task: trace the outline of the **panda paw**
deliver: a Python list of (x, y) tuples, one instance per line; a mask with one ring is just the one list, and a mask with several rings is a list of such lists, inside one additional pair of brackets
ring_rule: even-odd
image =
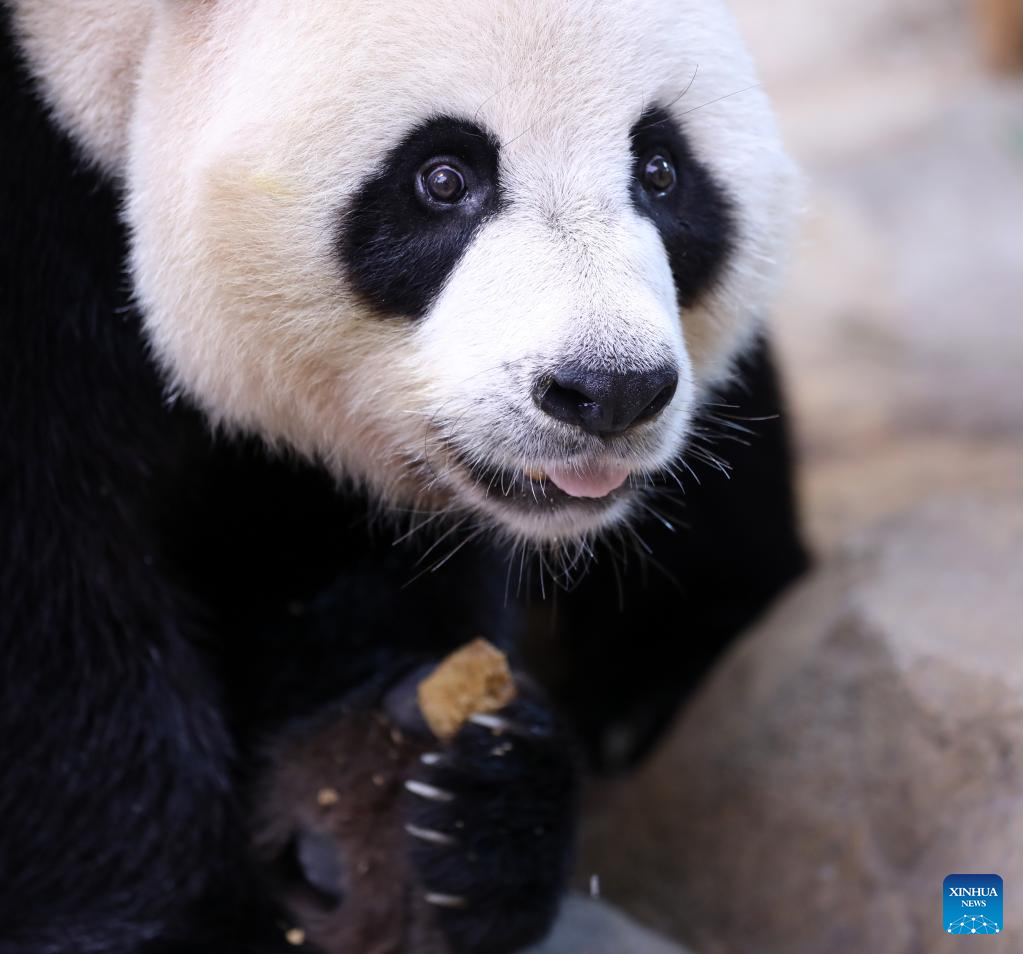
[(574, 750), (558, 721), (538, 692), (530, 691), (497, 715), (476, 717), (448, 745), (422, 757), (413, 778), (406, 781), (408, 842), (427, 905), (432, 906), (455, 954), (502, 954), (520, 950), (545, 936), (553, 921), (569, 874), (577, 810), (578, 772)]

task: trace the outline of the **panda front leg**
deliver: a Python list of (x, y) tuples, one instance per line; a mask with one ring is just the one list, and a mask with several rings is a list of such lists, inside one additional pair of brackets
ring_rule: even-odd
[(405, 826), (410, 854), (425, 901), (432, 908), (455, 954), (509, 954), (524, 948), (545, 936), (555, 919), (570, 872), (575, 836), (579, 783), (578, 760), (573, 742), (543, 694), (522, 676), (518, 699), (497, 714), (475, 716), (449, 743), (423, 755), (405, 783)]

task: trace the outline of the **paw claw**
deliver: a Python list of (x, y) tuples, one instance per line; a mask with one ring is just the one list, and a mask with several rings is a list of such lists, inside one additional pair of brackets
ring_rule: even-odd
[(471, 716), (469, 721), (475, 725), (489, 730), (496, 734), (500, 734), (517, 732), (521, 733), (523, 731), (521, 727), (497, 715), (479, 713)]
[(435, 893), (427, 893), (424, 897), (426, 903), (439, 907), (451, 909), (465, 909), (468, 905), (467, 901), (464, 897)]
[(470, 716), (470, 723), (490, 731), (496, 736), (510, 735), (526, 738), (544, 738), (550, 735), (550, 732), (542, 728), (511, 721), (499, 715), (487, 714), (483, 713)]
[(439, 831), (424, 828), (411, 824), (405, 824), (405, 830), (410, 836), (429, 843), (440, 846), (447, 847), (453, 846), (457, 844), (457, 839), (451, 836)]
[(405, 781), (405, 788), (412, 794), (425, 799), (441, 803), (448, 803), (454, 800), (454, 795), (450, 792), (425, 783), (413, 780)]

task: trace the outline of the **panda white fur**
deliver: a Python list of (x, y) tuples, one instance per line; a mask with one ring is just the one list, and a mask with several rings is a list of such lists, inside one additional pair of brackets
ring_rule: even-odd
[[(6, 408), (48, 407), (44, 434), (11, 422), (1, 434), (13, 484), (3, 536), (3, 588), (21, 608), (9, 639), (73, 651), (81, 672), (117, 672), (123, 681), (45, 682), (28, 653), (6, 680), (57, 729), (38, 738), (48, 786), (91, 804), (84, 775), (68, 785), (66, 748), (125, 732), (96, 755), (95, 769), (117, 765), (110, 788), (93, 794), (132, 814), (132, 835), (96, 806), (90, 833), (59, 829), (71, 857), (98, 850), (110, 868), (71, 896), (54, 846), (23, 836), (17, 847), (45, 856), (0, 899), (0, 922), (17, 924), (18, 951), (197, 951), (243, 934), (222, 915), (247, 891), (234, 808), (253, 741), (338, 699), (371, 709), (403, 675), (481, 630), (515, 651), (524, 596), (512, 580), (527, 551), (563, 560), (564, 583), (581, 564), (599, 564), (574, 592), (560, 594), (551, 644), (567, 655), (547, 675), (577, 733), (595, 735), (639, 708), (649, 736), (735, 631), (801, 566), (783, 431), (737, 451), (735, 489), (701, 489), (682, 472), (716, 401), (772, 418), (780, 404), (757, 328), (780, 275), (798, 183), (731, 16), (718, 0), (406, 0), (384, 6), (335, 0), (6, 0), (5, 29), (5, 272), (10, 278), (1, 360), (30, 368), (1, 386)], [(491, 792), (458, 803), (489, 822), (515, 814), (559, 834), (526, 859), (513, 843), (494, 849), (485, 892), (460, 881), (434, 893), (473, 902), (442, 913), (455, 950), (511, 951), (539, 935), (552, 918), (569, 850), (574, 785), (562, 733), (551, 730), (499, 790), (473, 739), (455, 745), (474, 780), (441, 788)], [(645, 543), (683, 592), (615, 567), (617, 600), (596, 541), (638, 525), (679, 476), (690, 488), (687, 536), (658, 514)], [(8, 779), (43, 830), (68, 805), (19, 773)], [(241, 949), (272, 950), (277, 930), (250, 916)], [(426, 525), (408, 542), (375, 524), (380, 513)], [(529, 726), (556, 724), (538, 693), (516, 716)], [(196, 839), (156, 851), (153, 831), (188, 826)], [(669, 614), (688, 640), (635, 637)], [(434, 857), (421, 860), (425, 877), (460, 879)], [(159, 857), (148, 876), (135, 852), (144, 843)], [(8, 738), (25, 719), (8, 713)]]
[[(598, 2), (400, 3), (384, 11), (360, 3), (180, 3), (82, 4), (78, 14), (51, 0), (19, 2), (21, 30), (59, 118), (127, 185), (128, 219), (135, 236), (131, 269), (151, 340), (173, 386), (197, 400), (213, 419), (291, 446), (373, 489), (387, 504), (454, 507), (530, 539), (572, 538), (625, 518), (630, 508), (624, 498), (599, 508), (511, 509), (460, 464), (465, 459), (484, 471), (555, 473), (615, 466), (641, 477), (667, 467), (683, 444), (700, 391), (727, 374), (770, 295), (793, 211), (793, 173), (729, 13), (716, 2)], [(362, 290), (338, 267), (345, 213), (365, 183), (384, 172), (384, 189), (411, 185), (385, 174), (402, 163), (392, 152), (422, 125), (447, 118), (467, 128), (436, 136), (439, 157), (461, 148), (470, 127), (491, 138), (494, 166), (474, 189), (498, 191), (500, 210), (463, 216), (454, 257), (429, 248), (413, 265), (426, 271), (402, 301), (375, 302), (374, 268), (390, 275), (416, 236), (371, 237), (383, 246), (362, 268)], [(728, 252), (711, 287), (683, 309), (657, 225), (635, 203), (632, 131), (655, 108), (685, 131), (692, 156), (727, 193), (729, 222), (708, 224), (727, 233)], [(627, 374), (670, 365), (680, 379), (673, 399), (647, 431), (612, 443), (586, 442), (542, 413), (533, 400), (538, 381), (578, 363)], [(416, 317), (416, 322), (381, 320), (381, 311)], [(683, 190), (693, 170), (679, 168)]]

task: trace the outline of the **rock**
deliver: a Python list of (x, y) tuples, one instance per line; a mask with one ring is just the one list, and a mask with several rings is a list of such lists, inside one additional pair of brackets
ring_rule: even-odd
[[(706, 954), (937, 954), (960, 950), (961, 940), (942, 933), (942, 881), (950, 873), (1001, 874), (1010, 893), (1023, 883), (1023, 502), (936, 501), (862, 535), (790, 595), (722, 664), (681, 720), (667, 745), (639, 775), (595, 798), (584, 835), (584, 871), (600, 874), (604, 897), (668, 936), (682, 938)], [(991, 954), (1023, 951), (1023, 920), (1011, 914), (1001, 935), (984, 941)]]
[(559, 923), (553, 934), (541, 947), (534, 950), (530, 954), (688, 954), (684, 950), (632, 922), (625, 916), (604, 904), (573, 896), (566, 901)]
[(1008, 72), (1014, 72), (1023, 69), (1023, 6), (1016, 0), (977, 0), (976, 4), (990, 64), (996, 69)]
[(994, 78), (985, 65), (975, 13), (983, 5), (1021, 5), (1019, 0), (731, 0), (779, 114), (786, 140), (808, 177), (805, 232), (793, 256), (790, 281), (773, 314), (773, 333), (783, 362), (801, 463), (805, 525), (814, 548), (828, 552), (854, 531), (928, 497), (954, 493), (1023, 495), (1023, 323), (1018, 319), (1023, 288), (1019, 208), (1023, 205), (1023, 79)]

